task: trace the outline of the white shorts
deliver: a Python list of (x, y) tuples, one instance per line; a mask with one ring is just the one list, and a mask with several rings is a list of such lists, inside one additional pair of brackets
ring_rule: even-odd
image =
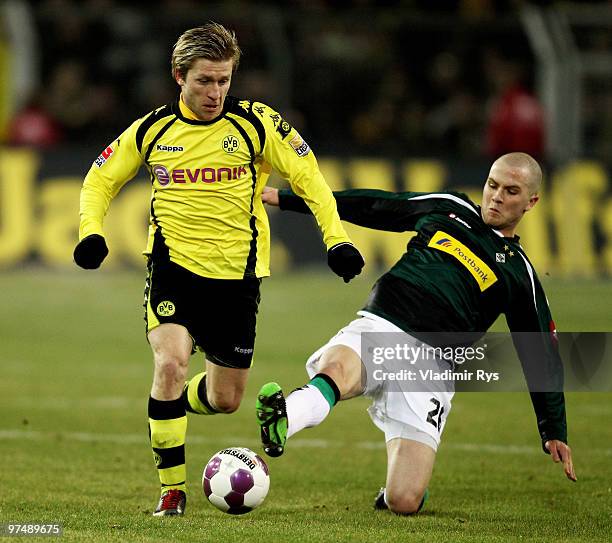
[[(417, 391), (403, 391), (397, 389), (397, 383), (386, 380), (374, 380), (370, 371), (366, 368), (366, 381), (363, 394), (374, 401), (367, 411), (375, 425), (384, 432), (386, 441), (396, 438), (410, 439), (426, 444), (436, 451), (451, 407), (451, 402), (454, 392), (431, 383), (428, 388)], [(324, 352), (334, 345), (344, 345), (355, 351), (362, 358), (362, 333), (382, 332), (402, 334), (402, 342), (424, 345), (392, 323), (383, 318), (364, 311), (360, 311), (361, 318), (356, 319), (343, 328), (323, 346), (310, 356), (306, 364), (306, 370), (311, 378), (319, 372), (318, 363)], [(438, 369), (438, 362), (430, 360), (419, 360), (411, 367), (415, 369)], [(384, 361), (377, 369), (385, 370)]]

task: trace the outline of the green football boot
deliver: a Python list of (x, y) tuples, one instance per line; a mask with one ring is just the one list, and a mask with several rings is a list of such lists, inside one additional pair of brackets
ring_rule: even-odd
[(268, 456), (277, 457), (282, 455), (287, 438), (288, 421), (287, 416), (285, 398), (280, 386), (276, 383), (272, 382), (263, 385), (258, 394), (256, 404), (257, 421), (260, 426), (260, 432), (262, 444), (264, 451)]

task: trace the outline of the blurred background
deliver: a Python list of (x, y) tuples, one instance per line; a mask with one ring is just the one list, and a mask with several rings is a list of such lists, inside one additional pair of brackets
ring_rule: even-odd
[[(0, 270), (36, 263), (69, 268), (78, 225), (78, 192), (84, 176), (94, 158), (135, 119), (176, 98), (178, 89), (170, 74), (170, 51), (178, 36), (186, 29), (214, 19), (235, 30), (244, 54), (230, 93), (269, 104), (295, 125), (315, 151), (328, 182), (335, 189), (366, 186), (397, 190), (464, 190), (477, 200), (492, 159), (508, 151), (526, 151), (543, 162), (546, 172), (545, 197), (521, 228), (524, 244), (539, 271), (562, 277), (604, 277), (612, 274), (612, 198), (609, 175), (612, 152), (612, 2), (536, 2), (479, 0), (447, 1), (390, 0), (382, 1), (199, 2), (185, 0), (137, 3), (108, 0), (3, 1), (0, 9)], [(150, 187), (144, 170), (113, 202), (107, 226), (112, 255), (108, 266), (142, 267)], [(309, 219), (272, 213), (274, 272), (322, 261), (320, 240)], [(365, 252), (371, 269), (393, 262), (406, 245), (406, 235), (376, 233), (350, 227), (350, 233)]]

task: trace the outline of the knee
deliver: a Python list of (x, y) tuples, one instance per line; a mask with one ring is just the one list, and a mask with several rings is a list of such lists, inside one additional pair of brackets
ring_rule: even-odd
[(334, 358), (329, 358), (322, 361), (319, 368), (319, 371), (324, 373), (333, 375), (342, 376), (345, 372), (344, 365), (343, 367), (342, 359), (337, 357), (332, 357)]
[(188, 359), (177, 355), (164, 353), (155, 356), (155, 366), (157, 375), (167, 378), (173, 378), (175, 379), (184, 378), (187, 372), (188, 366)]
[(239, 387), (234, 387), (224, 386), (221, 390), (217, 390), (213, 387), (209, 388), (207, 392), (209, 401), (212, 407), (218, 412), (227, 414), (235, 412), (239, 408), (244, 391)]
[(319, 372), (327, 375), (334, 380), (335, 383), (341, 388), (345, 388), (345, 384), (350, 385), (351, 377), (351, 365), (342, 357), (342, 353), (335, 353), (331, 356), (323, 357), (318, 368)]
[(423, 497), (423, 493), (419, 493), (408, 491), (400, 494), (393, 492), (387, 492), (385, 497), (387, 505), (392, 512), (401, 515), (410, 515), (415, 514), (420, 510)]
[(236, 395), (230, 395), (226, 394), (221, 396), (219, 395), (213, 395), (213, 398), (208, 398), (213, 408), (220, 413), (229, 414), (235, 412), (239, 408), (241, 401), (241, 397)]

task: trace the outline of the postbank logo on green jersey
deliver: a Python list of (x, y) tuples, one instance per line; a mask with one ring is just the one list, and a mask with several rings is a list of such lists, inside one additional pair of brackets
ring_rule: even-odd
[(442, 231), (437, 231), (432, 237), (428, 245), (429, 247), (449, 254), (459, 261), (470, 273), (476, 281), (479, 287), (481, 292), (483, 292), (497, 281), (497, 277), (487, 265), (467, 247), (450, 235)]

